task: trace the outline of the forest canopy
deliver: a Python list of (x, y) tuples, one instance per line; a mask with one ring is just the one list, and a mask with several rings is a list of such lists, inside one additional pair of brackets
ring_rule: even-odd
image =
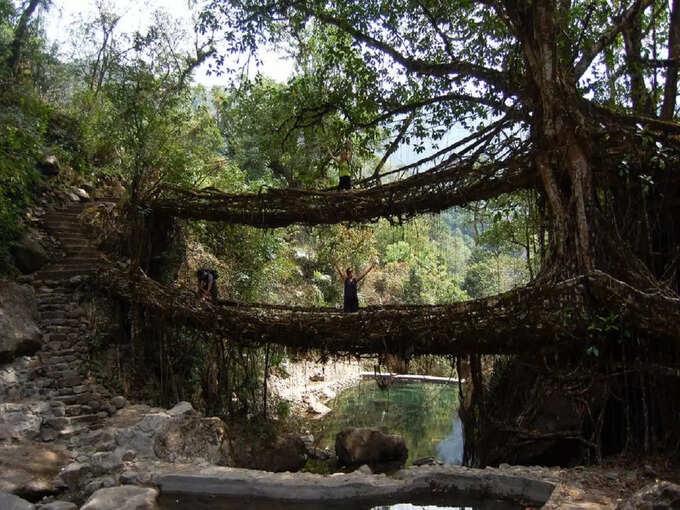
[[(324, 119), (339, 114), (345, 133), (370, 138), (373, 129), (409, 124), (401, 135), (404, 140), (436, 140), (456, 122), (476, 133), (464, 146), (440, 147), (440, 165), (461, 166), (461, 172), (475, 173), (473, 162), (492, 161), (500, 166), (527, 156), (538, 181), (539, 205), (544, 211), (550, 247), (541, 277), (549, 282), (598, 268), (646, 289), (660, 279), (677, 290), (677, 234), (663, 220), (674, 216), (677, 201), (677, 126), (673, 121), (677, 110), (678, 2), (639, 0), (622, 2), (540, 1), (367, 2), (209, 1), (201, 19), (204, 28), (223, 32), (233, 51), (244, 52), (276, 39), (291, 45), (303, 71), (294, 80), (310, 80), (324, 75), (326, 92), (298, 103), (293, 126), (323, 126)], [(308, 62), (314, 61), (314, 73), (306, 73)]]

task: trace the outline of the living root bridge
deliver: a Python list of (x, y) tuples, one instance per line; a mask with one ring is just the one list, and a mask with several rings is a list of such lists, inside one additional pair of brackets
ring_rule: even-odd
[(438, 212), (454, 206), (491, 198), (496, 196), (532, 186), (536, 177), (528, 162), (523, 160), (472, 168), (469, 164), (441, 170), (431, 170), (405, 179), (371, 188), (346, 191), (321, 191), (297, 189), (274, 189), (263, 192), (237, 195), (208, 190), (192, 191), (166, 187), (160, 198), (154, 200), (151, 205), (155, 211), (165, 215), (191, 219), (201, 219), (249, 225), (262, 228), (282, 227), (293, 224), (317, 225), (322, 224), (336, 224), (343, 221), (367, 222), (381, 218), (408, 218), (417, 214)]
[[(406, 356), (429, 354), (447, 355), (486, 354), (507, 354), (541, 350), (571, 350), (584, 348), (592, 320), (587, 312), (594, 299), (613, 313), (617, 313), (628, 327), (645, 329), (648, 333), (677, 342), (680, 337), (680, 300), (653, 294), (645, 294), (601, 272), (568, 280), (556, 285), (524, 287), (495, 297), (443, 305), (369, 307), (348, 315), (337, 310), (223, 302), (213, 305), (198, 302), (196, 296), (184, 289), (163, 286), (139, 272), (134, 280), (116, 268), (98, 274), (97, 282), (112, 293), (149, 309), (168, 320), (221, 334), (232, 341), (253, 346), (271, 343), (303, 350), (318, 350), (329, 353), (353, 355), (391, 353)], [(652, 321), (647, 318), (661, 315), (661, 320)]]

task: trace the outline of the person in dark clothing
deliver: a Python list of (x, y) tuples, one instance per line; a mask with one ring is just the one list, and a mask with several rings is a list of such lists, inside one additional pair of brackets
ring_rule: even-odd
[(207, 269), (199, 269), (197, 272), (197, 281), (201, 297), (200, 301), (205, 301), (210, 296), (213, 302), (217, 302), (218, 294), (216, 281), (218, 277), (216, 271)]
[(374, 261), (359, 277), (354, 278), (353, 270), (351, 268), (347, 268), (344, 274), (337, 264), (337, 262), (333, 261), (335, 267), (344, 282), (344, 289), (343, 312), (357, 312), (359, 307), (358, 296), (358, 283), (376, 266)]

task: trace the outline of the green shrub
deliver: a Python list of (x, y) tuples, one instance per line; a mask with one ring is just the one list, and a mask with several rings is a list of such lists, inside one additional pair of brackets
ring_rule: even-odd
[(27, 206), (31, 203), (41, 181), (41, 174), (36, 167), (43, 153), (44, 137), (48, 115), (48, 107), (37, 98), (29, 88), (8, 88), (0, 96), (0, 268), (7, 268), (9, 261), (9, 249), (22, 233), (22, 217)]

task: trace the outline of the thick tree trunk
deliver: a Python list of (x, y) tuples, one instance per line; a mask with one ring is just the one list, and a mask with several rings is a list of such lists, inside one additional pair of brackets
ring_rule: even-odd
[(41, 0), (31, 0), (26, 8), (20, 17), (14, 33), (14, 37), (10, 46), (10, 53), (8, 59), (8, 66), (16, 75), (19, 70), (22, 50), (25, 45), (28, 31), (28, 25), (37, 7), (41, 4)]
[(554, 40), (556, 16), (553, 2), (535, 2), (519, 25), (527, 28), (519, 36), (525, 51), (526, 62), (534, 81), (534, 110), (532, 135), (537, 148), (535, 162), (547, 200), (552, 229), (550, 252), (544, 265), (543, 278), (558, 280), (590, 272), (598, 266), (593, 234), (596, 220), (592, 172), (587, 144), (579, 135), (583, 130), (577, 110), (577, 95), (575, 85), (569, 78), (571, 70), (560, 67), (561, 59)]

